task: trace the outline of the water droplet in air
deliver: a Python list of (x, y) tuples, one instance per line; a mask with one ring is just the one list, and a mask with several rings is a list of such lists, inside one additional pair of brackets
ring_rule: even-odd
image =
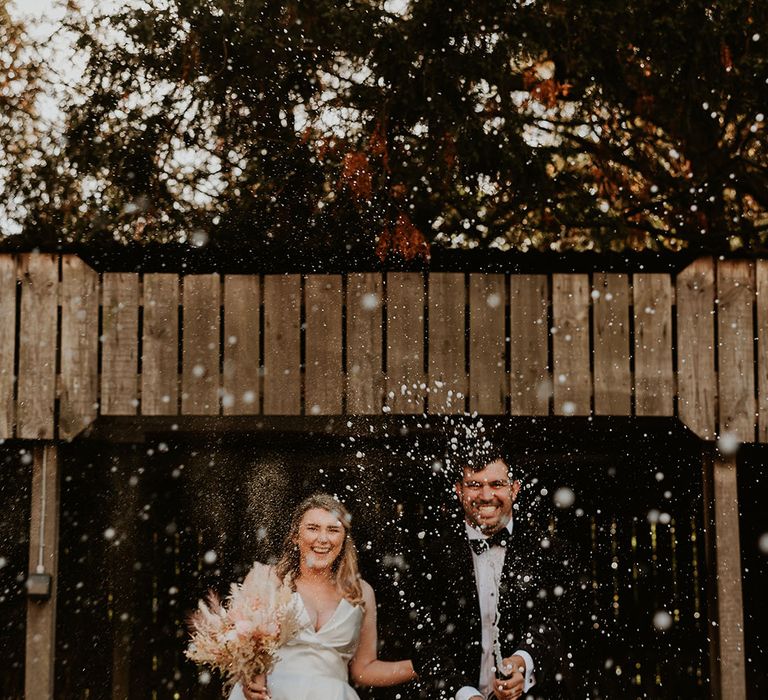
[(653, 619), (653, 623), (655, 628), (660, 631), (665, 631), (669, 629), (672, 625), (672, 617), (667, 611), (660, 610), (654, 615)]
[(209, 550), (204, 553), (203, 559), (206, 564), (211, 565), (215, 563), (217, 559), (217, 553), (213, 550)]
[(197, 229), (192, 232), (190, 237), (190, 241), (192, 245), (199, 248), (205, 246), (208, 242), (209, 237), (207, 232), (201, 229)]
[(718, 448), (723, 455), (732, 455), (736, 453), (739, 447), (739, 441), (737, 437), (734, 433), (725, 431), (721, 434), (717, 442)]
[(576, 496), (573, 490), (567, 487), (560, 487), (554, 492), (553, 499), (556, 506), (564, 509), (569, 508), (574, 504)]

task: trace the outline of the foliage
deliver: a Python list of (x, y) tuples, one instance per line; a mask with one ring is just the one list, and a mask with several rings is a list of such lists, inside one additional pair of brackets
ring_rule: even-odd
[[(9, 15), (5, 3), (0, 3), (0, 183), (4, 183), (6, 191), (23, 194), (24, 183), (22, 173), (30, 168), (35, 157), (40, 155), (36, 148), (44, 138), (39, 127), (36, 101), (43, 88), (42, 78), (43, 66), (29, 47), (30, 43), (22, 25)], [(0, 202), (0, 221), (10, 218), (16, 199), (6, 195)]]
[[(14, 217), (30, 240), (94, 241), (105, 239), (232, 244), (249, 241), (279, 253), (293, 249), (326, 259), (334, 249), (398, 259), (428, 255), (429, 245), (531, 249), (624, 249), (764, 250), (768, 233), (768, 190), (765, 119), (761, 102), (768, 76), (768, 5), (744, 0), (684, 0), (673, 8), (659, 0), (584, 0), (440, 2), (435, 0), (389, 1), (148, 0), (96, 18), (72, 11), (69, 26), (88, 65), (64, 104), (63, 146), (40, 140), (40, 162), (5, 153), (19, 167), (13, 179), (3, 173), (6, 200), (19, 203)], [(0, 124), (8, 123), (14, 106), (3, 101)]]

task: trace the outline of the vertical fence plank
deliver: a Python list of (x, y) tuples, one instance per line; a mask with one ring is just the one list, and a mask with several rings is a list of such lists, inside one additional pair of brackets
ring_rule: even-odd
[(380, 414), (382, 407), (383, 393), (382, 351), (383, 347), (382, 330), (383, 287), (381, 275), (372, 273), (353, 273), (347, 277), (347, 412), (351, 414)]
[(61, 372), (61, 389), (59, 423), (59, 438), (70, 440), (96, 419), (97, 411), (98, 389), (98, 315), (99, 295), (98, 274), (78, 257), (73, 255), (62, 256), (62, 283)]
[(670, 275), (662, 273), (634, 274), (633, 280), (635, 351), (635, 406), (637, 416), (673, 416), (674, 388), (674, 379), (672, 363), (672, 316), (673, 294)]
[(178, 275), (170, 273), (153, 273), (143, 275), (143, 322), (141, 396), (141, 410), (143, 415), (173, 415), (178, 413), (178, 402), (179, 280)]
[(726, 458), (715, 457), (713, 468), (715, 532), (716, 544), (717, 628), (713, 632), (719, 635), (720, 687), (719, 697), (723, 700), (743, 700), (747, 697), (746, 688), (743, 599), (739, 528), (739, 512), (736, 456), (730, 456)]
[(219, 368), (220, 348), (220, 277), (217, 273), (205, 275), (191, 275), (183, 277), (182, 388), (181, 414), (190, 415), (218, 415), (219, 409), (220, 372)]
[(299, 275), (267, 275), (264, 279), (264, 413), (270, 415), (297, 415), (301, 413), (300, 332), (301, 280)]
[(745, 261), (720, 261), (717, 266), (718, 324), (718, 338), (719, 428), (721, 433), (728, 432), (740, 441), (751, 442), (755, 440), (754, 349), (753, 309), (755, 292), (753, 263)]
[(510, 407), (512, 415), (547, 415), (549, 411), (549, 400), (552, 390), (549, 367), (548, 348), (549, 326), (548, 321), (549, 293), (548, 278), (544, 275), (511, 275), (510, 282)]
[(716, 426), (716, 395), (717, 379), (714, 360), (715, 296), (715, 281), (714, 264), (712, 258), (701, 258), (679, 273), (676, 282), (677, 353), (678, 363), (678, 414), (682, 422), (701, 438), (711, 440), (715, 438)]
[[(111, 676), (111, 688), (106, 683), (102, 686), (104, 694), (112, 700), (127, 700), (138, 695), (136, 667), (137, 649), (143, 645), (144, 638), (135, 635), (135, 630), (139, 583), (134, 564), (148, 554), (143, 546), (146, 541), (142, 537), (142, 519), (135, 516), (143, 511), (141, 488), (125, 488), (126, 476), (144, 472), (144, 458), (139, 450), (129, 449), (120, 451), (120, 463), (114, 471), (110, 468), (110, 474), (100, 491), (99, 507), (108, 513), (108, 523), (116, 533), (111, 546), (107, 546), (103, 554), (100, 583), (108, 591), (109, 619), (113, 643), (111, 656), (105, 652), (102, 657), (102, 665), (107, 677)], [(178, 550), (179, 533), (175, 533), (174, 550)], [(160, 573), (150, 565), (152, 579)], [(178, 275), (175, 276), (178, 289)]]
[(27, 600), (25, 674), (25, 698), (47, 700), (54, 698), (56, 639), (56, 615), (59, 537), (61, 468), (57, 446), (50, 444), (33, 447), (31, 507), (28, 574), (48, 574), (51, 578), (49, 598), (44, 600)]
[(470, 369), (469, 373), (470, 391), (469, 410), (483, 414), (506, 414), (507, 381), (505, 363), (506, 346), (505, 335), (506, 289), (504, 274), (487, 274), (475, 273), (470, 275), (469, 288), (470, 323)]
[(390, 273), (387, 278), (387, 403), (392, 413), (403, 414), (418, 414), (424, 411), (424, 296), (424, 279), (420, 273)]
[(629, 415), (631, 411), (631, 380), (629, 350), (629, 293), (628, 276), (624, 274), (608, 274), (598, 273), (593, 276), (594, 320), (593, 334), (595, 411), (596, 415)]
[(260, 279), (258, 275), (226, 275), (224, 286), (224, 390), (222, 400), (224, 415), (250, 415), (259, 413), (260, 379), (260, 310), (261, 302)]
[(757, 324), (758, 352), (757, 365), (758, 373), (758, 442), (768, 442), (768, 260), (757, 260), (756, 267), (757, 312), (756, 320)]
[(342, 413), (343, 384), (342, 363), (342, 290), (341, 277), (337, 275), (310, 275), (306, 277), (305, 290), (306, 336), (305, 413), (313, 415), (333, 415)]
[(131, 273), (103, 273), (103, 301), (101, 404), (101, 414), (106, 415), (128, 415), (137, 413), (138, 333), (138, 310), (139, 294), (138, 275)]
[(588, 276), (580, 274), (553, 274), (553, 308), (554, 412), (558, 415), (589, 415), (591, 408), (592, 381), (590, 367), (589, 324), (589, 304), (590, 298)]
[(429, 323), (428, 327), (429, 343), (428, 386), (429, 392), (428, 411), (435, 414), (462, 413), (465, 409), (467, 387), (465, 337), (466, 332), (465, 317), (466, 294), (464, 273), (437, 273), (429, 275)]
[(14, 408), (13, 403), (15, 378), (14, 374), (16, 322), (16, 297), (17, 287), (16, 262), (12, 255), (2, 254), (0, 258), (0, 321), (0, 439), (7, 439), (13, 437), (14, 419)]
[(54, 438), (54, 407), (56, 384), (56, 359), (58, 284), (58, 257), (54, 255), (33, 253), (20, 256), (19, 261), (21, 282), (21, 309), (19, 335), (19, 365), (17, 419), (17, 434), (18, 438), (49, 439)]

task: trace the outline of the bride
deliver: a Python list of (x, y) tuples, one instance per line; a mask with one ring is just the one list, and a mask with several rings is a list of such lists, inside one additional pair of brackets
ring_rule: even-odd
[(229, 700), (360, 700), (348, 682), (350, 673), (356, 685), (387, 686), (403, 683), (417, 678), (410, 660), (388, 662), (377, 660), (376, 601), (372, 587), (360, 578), (355, 547), (350, 534), (350, 516), (344, 505), (328, 494), (314, 494), (300, 503), (293, 514), (281, 557), (273, 571), (278, 580), (291, 583), (300, 613), (300, 629), (297, 635), (277, 652), (278, 659), (269, 677), (260, 676), (244, 687), (237, 683), (230, 694)]

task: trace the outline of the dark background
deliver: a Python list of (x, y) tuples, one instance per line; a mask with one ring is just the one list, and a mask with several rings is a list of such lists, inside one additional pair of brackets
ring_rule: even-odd
[[(230, 581), (241, 579), (254, 559), (268, 561), (277, 555), (291, 510), (301, 498), (319, 489), (336, 493), (351, 509), (363, 576), (377, 589), (382, 657), (400, 658), (410, 636), (396, 625), (397, 597), (388, 581), (394, 567), (409, 565), (409, 542), (454, 508), (447, 476), (434, 466), (442, 451), (444, 427), (408, 420), (351, 431), (354, 435), (270, 431), (190, 433), (168, 431), (121, 443), (86, 438), (63, 446), (56, 684), (56, 698), (110, 698), (115, 687), (132, 698), (216, 698), (221, 691), (217, 679), (201, 684), (197, 669), (182, 657), (187, 638), (183, 619), (209, 587), (224, 593)], [(585, 601), (566, 623), (577, 683), (588, 697), (708, 697), (707, 576), (703, 513), (700, 442), (672, 421), (551, 419), (499, 420), (494, 423), (517, 465), (523, 484), (518, 508), (577, 547), (589, 587)], [(4, 567), (0, 569), (0, 652), (6, 660), (0, 673), (0, 697), (22, 696), (25, 601), (22, 582), (26, 568), (30, 469), (25, 451), (5, 446), (0, 497)], [(757, 540), (768, 526), (760, 505), (766, 490), (758, 475), (760, 448), (746, 448), (741, 452), (740, 488), (749, 697), (762, 697), (766, 687), (765, 630), (768, 612), (758, 597), (766, 582), (767, 557), (758, 551)], [(408, 687), (360, 692), (362, 699), (408, 697)], [(571, 508), (556, 508), (551, 495), (560, 487), (570, 488), (576, 497)], [(671, 627), (659, 631), (653, 617), (663, 609), (672, 617)]]

